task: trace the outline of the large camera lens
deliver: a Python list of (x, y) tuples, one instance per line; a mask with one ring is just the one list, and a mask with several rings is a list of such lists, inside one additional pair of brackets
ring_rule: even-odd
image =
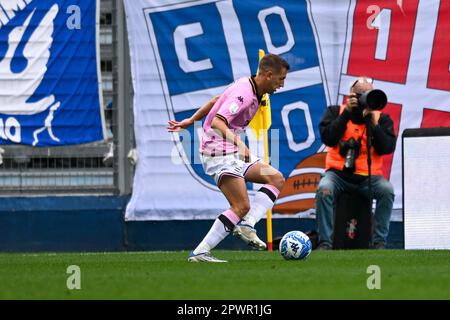
[(385, 93), (381, 90), (377, 89), (373, 89), (375, 90), (370, 90), (365, 92), (360, 95), (359, 100), (359, 104), (364, 108), (368, 108), (372, 110), (380, 110), (384, 108), (387, 103), (387, 97)]

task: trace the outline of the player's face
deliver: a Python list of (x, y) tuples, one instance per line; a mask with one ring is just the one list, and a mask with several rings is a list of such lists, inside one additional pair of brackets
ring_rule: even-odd
[(268, 72), (269, 73), (268, 82), (268, 88), (267, 93), (272, 94), (278, 89), (284, 87), (284, 82), (286, 78), (288, 70), (286, 68), (282, 68), (280, 72), (276, 73)]

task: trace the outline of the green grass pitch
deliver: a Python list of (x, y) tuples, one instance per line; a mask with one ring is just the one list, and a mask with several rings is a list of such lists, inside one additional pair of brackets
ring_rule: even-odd
[[(450, 251), (361, 250), (345, 251), (313, 251), (306, 261), (284, 261), (278, 252), (233, 251), (214, 250), (214, 254), (219, 258), (227, 259), (230, 263), (214, 264), (186, 262), (188, 251), (166, 252), (89, 253), (23, 254), (0, 254), (0, 299), (156, 299), (161, 300), (182, 299), (225, 299), (264, 299), (282, 300), (293, 299), (450, 299)], [(66, 273), (69, 265), (80, 266), (80, 290), (69, 290), (66, 283), (71, 274)], [(367, 279), (373, 275), (366, 271), (370, 265), (380, 266), (380, 289), (368, 290)]]

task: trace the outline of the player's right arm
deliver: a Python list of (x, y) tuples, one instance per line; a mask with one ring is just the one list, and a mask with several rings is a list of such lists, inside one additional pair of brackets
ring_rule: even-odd
[(181, 121), (169, 120), (169, 127), (166, 129), (170, 132), (178, 132), (184, 129), (185, 129), (191, 125), (196, 121), (198, 121), (208, 114), (220, 96), (218, 95), (206, 103), (195, 112), (190, 118), (184, 119)]
[(238, 147), (239, 154), (243, 157), (245, 162), (250, 162), (250, 152), (248, 148), (244, 142), (240, 139), (238, 135), (234, 134), (228, 127), (228, 125), (225, 120), (221, 117), (215, 116), (212, 122), (211, 128), (217, 131), (228, 141), (232, 143)]

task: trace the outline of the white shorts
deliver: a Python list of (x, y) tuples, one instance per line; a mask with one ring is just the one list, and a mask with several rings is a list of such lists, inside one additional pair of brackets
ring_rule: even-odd
[(216, 156), (200, 155), (200, 156), (205, 173), (211, 176), (215, 181), (218, 186), (219, 186), (221, 178), (226, 175), (231, 176), (243, 178), (245, 177), (245, 175), (250, 167), (260, 160), (258, 157), (251, 155), (250, 162), (245, 162), (238, 157), (238, 152), (233, 154), (229, 154), (222, 156)]

